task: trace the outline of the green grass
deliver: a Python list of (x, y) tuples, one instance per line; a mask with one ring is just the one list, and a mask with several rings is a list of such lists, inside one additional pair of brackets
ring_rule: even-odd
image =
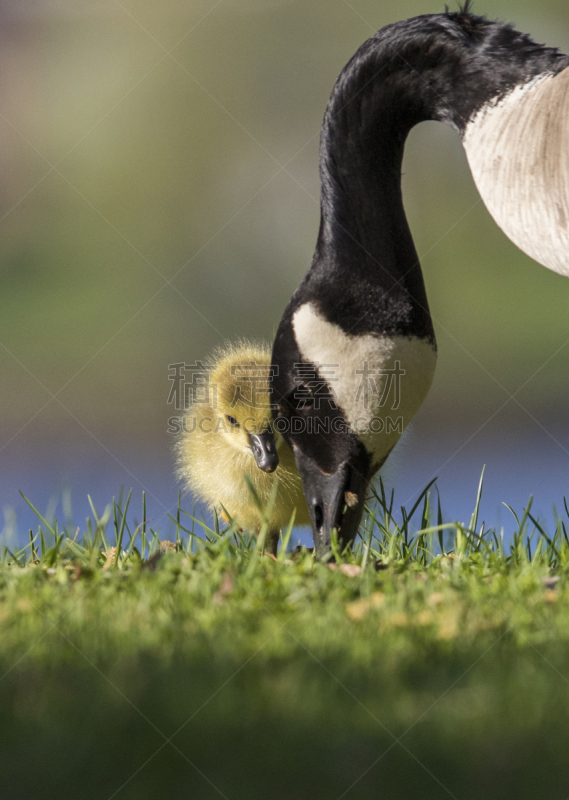
[(275, 562), (251, 536), (199, 522), (180, 508), (172, 520), (171, 542), (163, 544), (142, 513), (137, 525), (131, 497), (93, 516), (83, 532), (43, 520), (25, 549), (5, 553), (0, 570), (0, 769), (3, 798), (236, 798), (473, 798), (567, 798), (569, 794), (568, 735), (569, 703), (569, 545), (563, 518), (549, 536), (528, 507), (517, 517), (517, 529), (508, 546), (478, 518), (479, 496), (471, 518), (464, 524), (443, 522), (436, 496), (428, 486), (415, 507), (396, 512), (380, 486), (374, 509), (365, 517), (361, 542), (330, 564), (319, 562), (307, 550), (292, 556), (282, 547)]

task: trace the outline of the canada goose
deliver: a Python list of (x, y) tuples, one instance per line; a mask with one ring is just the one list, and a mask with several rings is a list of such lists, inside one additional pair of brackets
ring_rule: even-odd
[[(194, 495), (225, 517), (226, 513), (241, 527), (252, 532), (258, 532), (263, 522), (261, 510), (267, 509), (275, 481), (278, 480), (277, 492), (267, 523), (267, 549), (275, 554), (280, 530), (288, 524), (296, 507), (296, 524), (310, 524), (302, 489), (302, 484), (290, 449), (279, 435), (275, 437), (271, 429), (270, 382), (271, 349), (269, 345), (242, 341), (219, 349), (215, 352), (207, 369), (207, 391), (187, 408), (177, 447), (178, 475)], [(258, 498), (258, 505), (245, 477), (249, 477)]]
[[(357, 534), (367, 484), (384, 462), (429, 391), (436, 364), (436, 342), (421, 269), (402, 205), (401, 168), (405, 140), (411, 128), (425, 119), (446, 122), (460, 134), (478, 190), (496, 222), (522, 250), (553, 271), (569, 276), (569, 57), (530, 39), (508, 25), (470, 14), (468, 3), (461, 11), (421, 16), (387, 26), (364, 43), (342, 71), (334, 87), (324, 118), (320, 149), (321, 223), (312, 265), (282, 316), (273, 349), (275, 424), (293, 450), (304, 485), (317, 550), (327, 549), (334, 525), (346, 543)], [(397, 410), (383, 399), (395, 372), (401, 384)], [(298, 407), (298, 390), (312, 391), (302, 374), (312, 370), (318, 394)], [(361, 391), (365, 375), (375, 382), (370, 392)]]

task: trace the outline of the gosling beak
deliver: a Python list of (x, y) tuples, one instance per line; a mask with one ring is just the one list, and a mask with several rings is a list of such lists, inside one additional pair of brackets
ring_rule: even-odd
[(273, 432), (269, 430), (259, 434), (248, 434), (250, 445), (258, 467), (265, 472), (270, 473), (275, 471), (279, 463), (279, 459), (276, 448)]
[(345, 460), (333, 474), (326, 474), (310, 459), (304, 457), (296, 460), (300, 472), (313, 530), (314, 543), (317, 554), (321, 555), (330, 550), (332, 529), (337, 528), (339, 539), (344, 546), (351, 542), (357, 534), (363, 511), (367, 481), (364, 476)]

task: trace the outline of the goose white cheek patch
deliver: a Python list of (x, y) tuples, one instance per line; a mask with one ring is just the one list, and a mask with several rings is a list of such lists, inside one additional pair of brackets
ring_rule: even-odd
[(519, 248), (539, 263), (565, 276), (569, 276), (569, 113), (569, 67), (556, 75), (543, 75), (524, 85), (517, 87), (499, 102), (492, 102), (483, 107), (466, 126), (463, 142), (476, 186), (491, 215), (506, 234)]
[(383, 458), (391, 449), (424, 400), (431, 385), (436, 363), (436, 352), (432, 344), (416, 337), (394, 337), (371, 334), (351, 335), (319, 315), (311, 303), (305, 303), (294, 313), (293, 326), (296, 341), (303, 359), (321, 368), (321, 374), (325, 379), (352, 430), (357, 433), (376, 460)]

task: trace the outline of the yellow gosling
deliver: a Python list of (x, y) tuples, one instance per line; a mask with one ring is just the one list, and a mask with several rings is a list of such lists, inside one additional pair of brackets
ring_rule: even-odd
[(249, 476), (263, 510), (267, 510), (274, 484), (278, 481), (276, 497), (266, 521), (268, 525), (266, 547), (269, 552), (276, 553), (280, 530), (288, 525), (296, 508), (295, 524), (309, 524), (309, 516), (293, 454), (281, 436), (271, 430), (270, 384), (271, 348), (268, 344), (240, 341), (218, 349), (210, 360), (207, 374), (208, 382), (203, 402), (193, 402), (186, 410), (183, 428), (177, 444), (178, 476), (193, 495), (225, 517), (224, 509), (240, 528), (258, 534), (263, 523), (262, 514), (244, 476)]

